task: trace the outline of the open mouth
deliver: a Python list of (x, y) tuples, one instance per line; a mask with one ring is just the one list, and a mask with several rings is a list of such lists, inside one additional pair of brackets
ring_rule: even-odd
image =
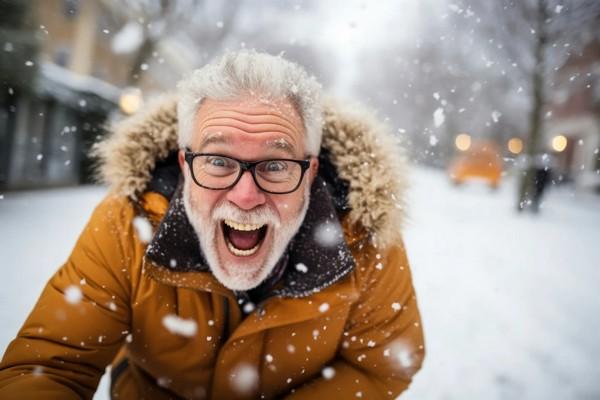
[(256, 253), (260, 247), (267, 232), (267, 225), (249, 224), (241, 223), (230, 220), (224, 220), (222, 223), (222, 227), (226, 244), (230, 252), (234, 255), (244, 257), (250, 256)]

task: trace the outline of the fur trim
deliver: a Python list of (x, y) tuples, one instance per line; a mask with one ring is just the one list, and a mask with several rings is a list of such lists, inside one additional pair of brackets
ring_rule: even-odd
[[(370, 233), (375, 243), (386, 245), (400, 239), (400, 232), (405, 214), (404, 193), (406, 186), (406, 163), (399, 145), (387, 127), (377, 119), (373, 112), (355, 104), (343, 104), (329, 99), (325, 104), (322, 146), (330, 151), (332, 160), (340, 177), (349, 183), (348, 201), (351, 209), (349, 216), (352, 223), (359, 223)], [(100, 181), (109, 185), (111, 191), (134, 199), (143, 192), (151, 178), (156, 162), (167, 157), (169, 153), (177, 149), (177, 124), (176, 99), (172, 94), (160, 98), (150, 103), (145, 110), (116, 124), (108, 137), (94, 146), (92, 154), (97, 160), (97, 176)]]
[(155, 99), (148, 104), (144, 110), (115, 124), (109, 131), (113, 132), (105, 139), (95, 144), (92, 149), (91, 155), (97, 161), (96, 176), (97, 180), (108, 185), (111, 191), (124, 196), (135, 198), (144, 191), (147, 184), (151, 179), (156, 162), (167, 157), (170, 152), (178, 148), (177, 139), (177, 125), (176, 98), (172, 95), (165, 95)]
[(348, 202), (351, 208), (349, 216), (352, 223), (358, 222), (372, 233), (375, 243), (386, 245), (400, 239), (400, 234), (404, 218), (405, 203), (404, 194), (407, 184), (406, 173), (407, 167), (404, 154), (398, 143), (398, 138), (394, 138), (386, 125), (378, 121), (374, 113), (358, 104), (347, 104), (343, 105), (330, 98), (324, 105), (324, 128), (322, 147), (329, 149), (334, 164), (340, 177), (349, 182)]

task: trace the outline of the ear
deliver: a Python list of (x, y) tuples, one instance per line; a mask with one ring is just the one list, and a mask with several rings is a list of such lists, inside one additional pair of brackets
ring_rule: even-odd
[(311, 185), (318, 173), (319, 163), (318, 157), (316, 155), (315, 157), (311, 157), (310, 164), (310, 171), (309, 169), (310, 175), (310, 181)]
[(185, 156), (185, 151), (182, 149), (181, 148), (178, 152), (178, 163), (180, 167), (181, 172), (184, 176), (185, 178), (185, 169), (186, 165)]

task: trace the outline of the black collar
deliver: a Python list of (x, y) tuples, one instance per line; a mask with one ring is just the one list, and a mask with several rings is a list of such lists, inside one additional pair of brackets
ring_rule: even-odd
[[(355, 267), (355, 261), (344, 239), (343, 232), (327, 183), (318, 176), (312, 184), (309, 207), (304, 222), (290, 243), (287, 253), (288, 260), (279, 285), (274, 286), (269, 295), (275, 295), (291, 297), (303, 297), (319, 291), (345, 277)], [(208, 265), (200, 249), (198, 237), (188, 219), (184, 208), (182, 184), (180, 183), (172, 197), (167, 211), (146, 251), (146, 257), (154, 263), (174, 271), (183, 272), (196, 272), (209, 271)]]

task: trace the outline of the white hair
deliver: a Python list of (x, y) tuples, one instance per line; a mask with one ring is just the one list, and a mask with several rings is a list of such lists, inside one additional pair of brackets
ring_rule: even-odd
[(202, 101), (207, 98), (218, 100), (228, 100), (253, 95), (266, 96), (271, 99), (287, 99), (294, 105), (304, 124), (307, 153), (314, 156), (318, 155), (322, 139), (321, 100), (321, 85), (300, 66), (281, 57), (259, 52), (245, 50), (237, 52), (227, 52), (219, 59), (196, 70), (188, 77), (178, 83), (178, 103), (177, 107), (179, 136), (179, 145), (182, 149), (190, 144), (195, 123), (196, 115)]

